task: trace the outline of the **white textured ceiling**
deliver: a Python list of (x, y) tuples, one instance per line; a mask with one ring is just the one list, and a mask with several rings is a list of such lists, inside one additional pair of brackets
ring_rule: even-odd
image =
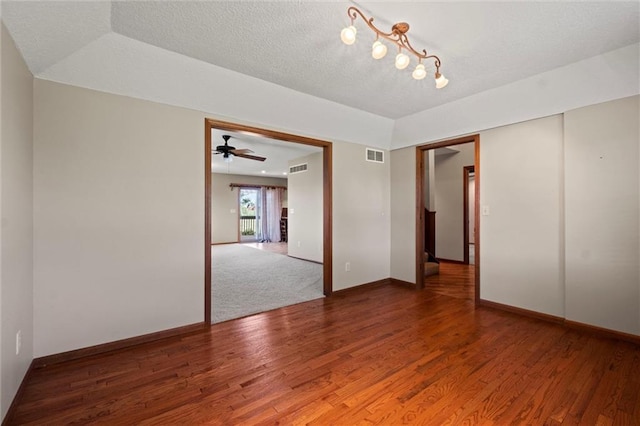
[(436, 90), (431, 77), (417, 82), (411, 78), (411, 68), (400, 72), (394, 68), (392, 54), (377, 62), (370, 57), (370, 47), (375, 37), (361, 19), (356, 19), (359, 40), (352, 46), (342, 45), (338, 33), (349, 21), (346, 10), (353, 2), (279, 1), (120, 1), (114, 2), (92, 1), (67, 2), (63, 1), (3, 1), (2, 17), (33, 73), (37, 76), (104, 34), (112, 32), (124, 35), (120, 40), (140, 41), (299, 91), (389, 118), (395, 119), (640, 41), (640, 2), (601, 2), (361, 2), (357, 5), (382, 29), (388, 31), (393, 23), (406, 20), (411, 26), (408, 36), (416, 50), (424, 49), (442, 58), (442, 71), (451, 81), (443, 90)]

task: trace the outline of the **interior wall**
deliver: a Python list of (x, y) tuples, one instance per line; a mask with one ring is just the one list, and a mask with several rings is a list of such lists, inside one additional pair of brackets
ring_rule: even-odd
[(563, 129), (562, 114), (549, 117), (506, 126), (480, 133), (481, 197), (480, 237), (481, 251), (481, 298), (487, 300), (560, 317), (564, 317), (564, 268), (562, 254), (563, 242), (562, 177)]
[(458, 145), (450, 148), (458, 152), (435, 155), (435, 182), (434, 187), (436, 211), (436, 257), (449, 260), (464, 261), (464, 192), (463, 167), (473, 165), (475, 161), (475, 147), (473, 143)]
[[(211, 224), (212, 230), (212, 243), (215, 244), (237, 242), (239, 222), (238, 188), (230, 189), (229, 184), (234, 183), (260, 185), (287, 186), (287, 179), (270, 177), (238, 175), (234, 174), (213, 173), (211, 187), (212, 201), (211, 210), (212, 220)], [(283, 207), (287, 205), (287, 190), (284, 193)]]
[(415, 146), (401, 149), (390, 152), (391, 162), (390, 178), (391, 188), (391, 222), (390, 226), (391, 238), (391, 252), (390, 261), (391, 278), (411, 283), (416, 283), (415, 269), (416, 233), (416, 150)]
[[(390, 274), (390, 250), (390, 160), (388, 151), (383, 150), (384, 164), (366, 161), (366, 147), (358, 144), (348, 143), (334, 143), (333, 154), (333, 289), (338, 290), (389, 278)], [(349, 263), (349, 272), (345, 264)]]
[(289, 161), (289, 167), (307, 163), (307, 171), (288, 175), (288, 254), (294, 257), (323, 263), (323, 153), (315, 153)]
[[(0, 65), (1, 83), (0, 177), (0, 210), (2, 226), (0, 233), (0, 314), (1, 318), (0, 337), (0, 418), (4, 418), (33, 357), (33, 168), (33, 78), (3, 23), (1, 29), (1, 52)], [(21, 352), (16, 355), (16, 334), (21, 331)]]
[(640, 181), (639, 177), (640, 159), (640, 120), (639, 95), (566, 112), (564, 132), (565, 141), (566, 229), (566, 315), (569, 320), (640, 335), (640, 245), (640, 214)]
[(468, 185), (468, 200), (467, 204), (468, 208), (468, 235), (469, 243), (471, 244), (475, 243), (475, 176), (469, 176)]
[(35, 357), (43, 356), (200, 322), (204, 319), (203, 285), (204, 279), (203, 237), (204, 221), (203, 113), (35, 79), (34, 153), (34, 217)]
[(584, 60), (454, 101), (396, 120), (394, 127), (391, 148), (395, 149), (477, 132), (560, 113), (573, 109), (634, 95), (640, 93), (640, 44), (635, 44), (618, 49)]

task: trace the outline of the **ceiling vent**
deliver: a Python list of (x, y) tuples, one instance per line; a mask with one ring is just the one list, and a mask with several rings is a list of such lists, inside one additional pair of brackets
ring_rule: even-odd
[(366, 160), (370, 162), (384, 163), (384, 152), (380, 150), (370, 149), (372, 148), (367, 148), (366, 151)]
[(305, 163), (289, 167), (289, 174), (294, 174), (304, 172), (306, 172), (308, 168), (308, 164), (306, 163)]

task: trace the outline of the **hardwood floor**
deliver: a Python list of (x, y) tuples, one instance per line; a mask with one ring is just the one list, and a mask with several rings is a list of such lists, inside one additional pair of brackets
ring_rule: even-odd
[(450, 262), (440, 261), (440, 273), (425, 278), (425, 288), (439, 294), (467, 300), (474, 300), (475, 292), (475, 265), (458, 264)]
[(254, 248), (271, 252), (284, 255), (288, 255), (288, 246), (286, 242), (272, 242), (270, 243), (242, 243), (243, 245)]
[(379, 424), (493, 424), (586, 424), (640, 425), (640, 346), (627, 342), (605, 339), (550, 323), (485, 308), (473, 309), (473, 302), (428, 291), (416, 291), (393, 285), (379, 285), (341, 292), (329, 297), (211, 326), (208, 331), (33, 370), (10, 424), (212, 424), (219, 425), (256, 424), (311, 424), (326, 425)]

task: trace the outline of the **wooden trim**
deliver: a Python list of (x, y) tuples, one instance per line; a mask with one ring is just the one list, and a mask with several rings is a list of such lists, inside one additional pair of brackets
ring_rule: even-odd
[(18, 403), (21, 399), (31, 375), (33, 370), (35, 369), (34, 364), (34, 360), (32, 360), (24, 376), (8, 409), (2, 422), (2, 426), (7, 426), (11, 424)]
[(278, 189), (282, 189), (286, 190), (289, 189), (285, 186), (270, 185), (248, 184), (235, 183), (231, 183), (230, 182), (229, 187), (234, 188), (252, 188), (259, 189), (257, 188)]
[(465, 263), (464, 261), (456, 260), (449, 259), (436, 257), (437, 260), (441, 262), (451, 263), (455, 264), (466, 265), (469, 263), (467, 262)]
[(463, 144), (470, 143), (474, 143), (475, 151), (475, 159), (474, 163), (475, 177), (475, 221), (474, 225), (476, 234), (474, 239), (475, 257), (474, 265), (475, 273), (475, 289), (474, 304), (478, 308), (480, 299), (480, 227), (479, 223), (480, 187), (480, 138), (478, 134), (474, 134), (448, 140), (416, 146), (416, 262), (416, 288), (420, 289), (424, 288), (424, 266), (422, 261), (424, 254), (424, 245), (423, 241), (425, 221), (424, 214), (423, 186), (424, 176), (424, 152), (429, 150)]
[(595, 326), (573, 321), (564, 319), (564, 325), (568, 328), (587, 332), (603, 337), (616, 339), (630, 342), (636, 344), (640, 345), (640, 336), (635, 335), (613, 330)]
[(326, 296), (330, 296), (333, 290), (332, 281), (332, 142), (282, 132), (235, 123), (205, 118), (205, 146), (207, 150), (205, 154), (205, 211), (205, 269), (205, 321), (211, 323), (211, 249), (210, 238), (211, 220), (210, 209), (211, 199), (210, 195), (211, 189), (211, 132), (213, 128), (224, 131), (247, 133), (291, 143), (296, 143), (323, 148), (323, 291)]
[(424, 289), (424, 251), (425, 219), (424, 208), (425, 210), (424, 195), (424, 174), (425, 170), (424, 163), (424, 156), (425, 150), (416, 147), (416, 203), (415, 210), (417, 224), (416, 227), (415, 244), (416, 248), (415, 257), (415, 269), (416, 279), (415, 287), (418, 291)]
[(516, 314), (527, 317), (541, 320), (558, 324), (563, 324), (564, 318), (551, 315), (529, 310), (500, 303), (481, 299), (479, 303), (481, 307), (484, 307), (492, 309), (496, 309)]
[(600, 327), (573, 321), (560, 317), (542, 313), (491, 301), (480, 299), (480, 306), (483, 307), (500, 310), (535, 319), (553, 323), (561, 325), (566, 328), (575, 330), (606, 338), (621, 340), (640, 345), (640, 336)]
[(333, 291), (332, 296), (343, 295), (354, 292), (359, 292), (371, 289), (372, 288), (391, 284), (392, 279), (386, 277), (385, 279), (373, 281), (373, 282), (366, 283), (351, 287), (343, 289)]
[(326, 143), (323, 147), (323, 292), (325, 296), (329, 296), (333, 293), (332, 275), (333, 271), (332, 264), (333, 255), (332, 250), (333, 245), (332, 240), (332, 214), (333, 210), (332, 205), (332, 190), (333, 186), (332, 179), (332, 143)]
[(475, 205), (474, 220), (474, 268), (475, 294), (474, 303), (477, 309), (479, 305), (481, 297), (480, 278), (480, 199), (480, 139), (479, 135), (474, 135), (475, 145), (474, 177), (475, 183), (474, 187), (475, 193), (474, 201)]
[(205, 141), (204, 145), (205, 171), (205, 206), (204, 247), (204, 305), (204, 323), (211, 324), (212, 318), (211, 309), (212, 311), (211, 290), (211, 271), (212, 267), (211, 262), (212, 224), (211, 225), (212, 178), (211, 151), (212, 147), (211, 138), (211, 127), (205, 118)]
[[(469, 192), (468, 187), (470, 174), (474, 172), (474, 166), (464, 166), (463, 169), (463, 254), (464, 264), (469, 264), (469, 204)], [(474, 211), (475, 209), (475, 202), (474, 204)]]
[(130, 347), (169, 338), (179, 337), (208, 330), (212, 324), (202, 322), (147, 334), (124, 339), (61, 353), (35, 358), (33, 361), (34, 368), (40, 368), (51, 365), (113, 351), (130, 348)]

